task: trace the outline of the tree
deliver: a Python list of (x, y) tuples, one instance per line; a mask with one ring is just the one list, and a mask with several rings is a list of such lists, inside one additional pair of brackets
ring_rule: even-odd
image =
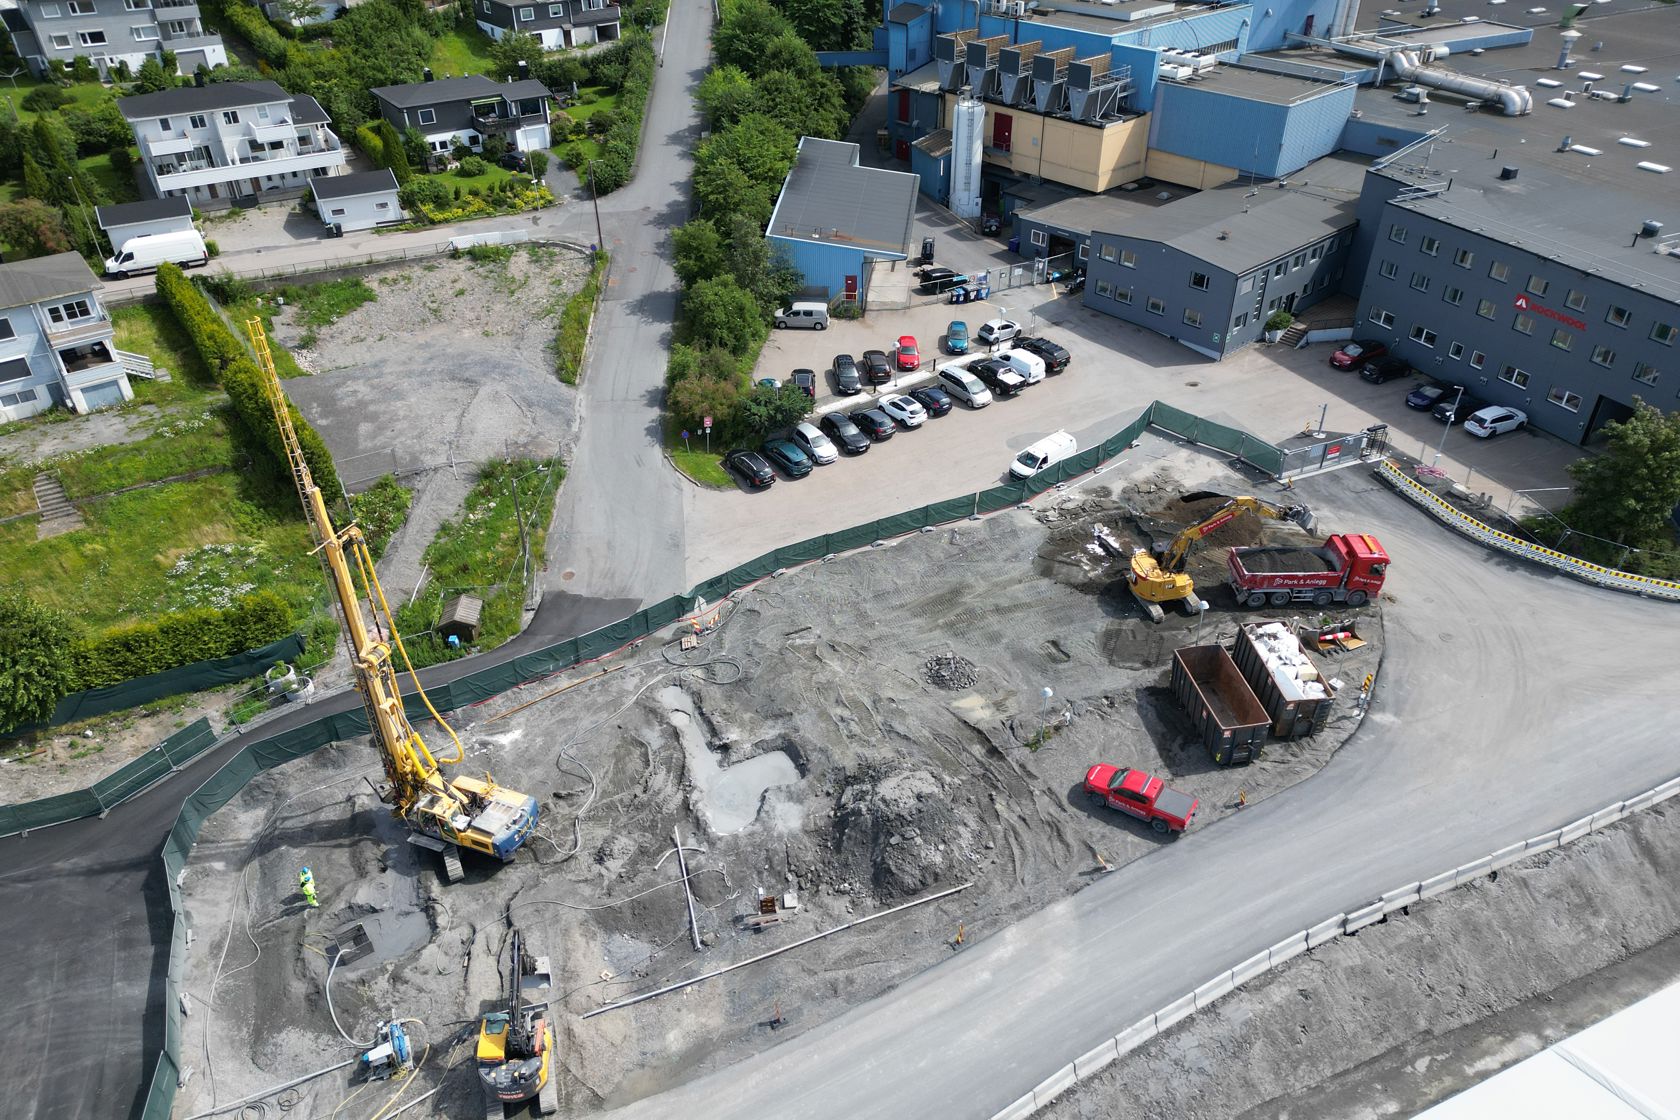
[(75, 140), (79, 154), (89, 154), (108, 151), (115, 147), (125, 147), (132, 142), (132, 130), (113, 99), (104, 99), (87, 108), (71, 107), (62, 110), (61, 115)]
[(59, 210), (36, 198), (20, 198), (10, 203), (0, 206), (0, 239), (27, 256), (41, 256), (70, 251), (72, 243)]
[(410, 168), (425, 169), (431, 154), (429, 144), (424, 135), (415, 126), (409, 126), (402, 131), (401, 138), (402, 148)]
[(382, 145), (382, 164), (392, 171), (399, 185), (408, 182), (413, 173), (408, 161), (403, 140), (392, 123), (382, 117), (374, 127)]
[(765, 73), (757, 82), (757, 91), (765, 113), (796, 135), (834, 139), (844, 135), (848, 125), (843, 93), (837, 82), (822, 72), (801, 75), (782, 70)]
[(759, 56), (764, 46), (777, 36), (795, 30), (787, 18), (766, 0), (738, 0), (728, 8), (725, 17), (715, 30), (713, 36), (714, 57), (719, 65), (734, 65), (750, 74), (759, 74)]
[(740, 380), (738, 376), (696, 376), (679, 380), (670, 390), (667, 403), (672, 416), (680, 427), (687, 430), (698, 430), (706, 416), (713, 417), (715, 430), (726, 431), (732, 427), (740, 399)]
[(741, 400), (735, 416), (739, 424), (755, 436), (763, 436), (776, 429), (789, 427), (804, 419), (810, 410), (811, 400), (798, 386), (788, 383), (774, 388), (762, 385), (755, 386), (750, 394)]
[(761, 104), (758, 90), (745, 72), (735, 66), (721, 65), (712, 68), (699, 83), (695, 95), (712, 129), (718, 132), (732, 125), (745, 115), (758, 109)]
[(305, 24), (318, 18), (323, 13), (319, 0), (279, 0), (278, 6), (284, 18), (295, 25)]
[(517, 76), (519, 62), (534, 64), (542, 60), (545, 53), (540, 40), (534, 35), (524, 32), (514, 32), (505, 35), (491, 44), (489, 51), (494, 76), (499, 80)]
[(53, 201), (57, 195), (53, 185), (32, 153), (25, 152), (22, 158), (23, 193), (28, 197), (45, 201)]
[(78, 634), (76, 624), (68, 614), (37, 602), (15, 588), (0, 592), (0, 632), (6, 635), (4, 651), (0, 653), (0, 728), (10, 729), (47, 720), (59, 700), (75, 688), (72, 652)]
[(727, 244), (727, 261), (729, 270), (741, 287), (751, 292), (765, 314), (773, 313), (801, 285), (802, 277), (784, 251), (778, 251), (760, 231), (750, 218), (738, 213), (730, 219)]
[(702, 279), (689, 288), (683, 299), (683, 312), (694, 342), (701, 347), (718, 347), (738, 356), (749, 353), (762, 342), (767, 332), (764, 314), (751, 293), (740, 287), (731, 276)]
[(696, 168), (693, 187), (704, 214), (715, 222), (725, 221), (733, 214), (745, 214), (761, 226), (767, 223), (773, 210), (771, 191), (751, 182), (738, 166), (724, 160), (708, 166)]
[(1668, 520), (1680, 500), (1680, 412), (1665, 414), (1636, 396), (1634, 414), (1625, 421), (1607, 423), (1602, 429), (1608, 440), (1602, 453), (1572, 462), (1567, 469), (1576, 481), (1574, 499), (1562, 516), (1573, 528), (1634, 548), (1672, 547), (1673, 533)]
[(672, 257), (674, 270), (684, 286), (690, 286), (700, 280), (715, 276), (723, 272), (726, 264), (723, 240), (715, 224), (707, 218), (695, 218), (672, 232)]
[(747, 113), (731, 128), (714, 135), (703, 144), (696, 153), (696, 166), (701, 169), (726, 161), (734, 164), (755, 184), (778, 191), (797, 153), (797, 137), (783, 124), (763, 113)]
[(545, 176), (549, 166), (550, 158), (546, 152), (539, 150), (534, 150), (527, 153), (528, 166), (530, 173), (534, 179), (540, 182)]
[(174, 78), (166, 72), (157, 59), (148, 57), (140, 66), (137, 76), (136, 93), (157, 92), (172, 88), (176, 85)]

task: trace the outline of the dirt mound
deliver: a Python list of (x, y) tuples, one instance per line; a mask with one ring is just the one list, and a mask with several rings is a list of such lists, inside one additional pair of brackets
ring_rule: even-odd
[[(1164, 507), (1150, 512), (1150, 517), (1172, 527), (1173, 532), (1197, 523), (1213, 515), (1231, 499), (1226, 496), (1203, 493), (1184, 496), (1169, 503)], [(1248, 510), (1240, 510), (1229, 521), (1203, 536), (1197, 545), (1202, 548), (1249, 547), (1263, 543), (1263, 523), (1256, 514)]]
[(1323, 572), (1333, 570), (1333, 565), (1317, 551), (1309, 549), (1289, 548), (1268, 548), (1243, 554), (1243, 564), (1250, 572)]
[(927, 769), (896, 769), (882, 774), (861, 773), (852, 778), (841, 793), (834, 824), (837, 861), (855, 880), (867, 880), (881, 899), (914, 896), (952, 878), (973, 874), (977, 863), (973, 853), (973, 824), (954, 813), (944, 784)]

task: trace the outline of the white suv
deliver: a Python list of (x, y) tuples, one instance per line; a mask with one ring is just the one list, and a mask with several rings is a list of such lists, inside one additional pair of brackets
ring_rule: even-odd
[(986, 321), (979, 330), (976, 337), (981, 345), (992, 346), (1013, 340), (1020, 332), (1019, 324), (1013, 321), (1000, 318)]

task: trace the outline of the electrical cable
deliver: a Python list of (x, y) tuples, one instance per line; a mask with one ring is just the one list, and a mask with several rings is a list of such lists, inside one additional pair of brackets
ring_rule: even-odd
[(339, 1021), (331, 997), (331, 990), (332, 978), (343, 953), (335, 953), (330, 964), (325, 983), (325, 999), (335, 1028), (350, 1046), (364, 1050), (374, 1045), (377, 1039), (371, 1039), (365, 1042), (355, 1040), (344, 1030)]

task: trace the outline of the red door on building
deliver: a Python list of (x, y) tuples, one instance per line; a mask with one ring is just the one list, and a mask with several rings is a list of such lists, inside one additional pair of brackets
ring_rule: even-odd
[(897, 101), (897, 120), (901, 123), (909, 123), (911, 119), (910, 90), (899, 90)]
[(855, 302), (858, 296), (858, 277), (855, 275), (847, 275), (844, 279), (844, 288), (845, 300)]
[(1011, 152), (1012, 126), (1012, 115), (999, 113), (994, 115), (993, 140), (992, 147), (1003, 152)]
[(910, 158), (910, 143), (905, 140), (898, 140), (895, 144), (895, 157), (902, 161), (908, 161)]

